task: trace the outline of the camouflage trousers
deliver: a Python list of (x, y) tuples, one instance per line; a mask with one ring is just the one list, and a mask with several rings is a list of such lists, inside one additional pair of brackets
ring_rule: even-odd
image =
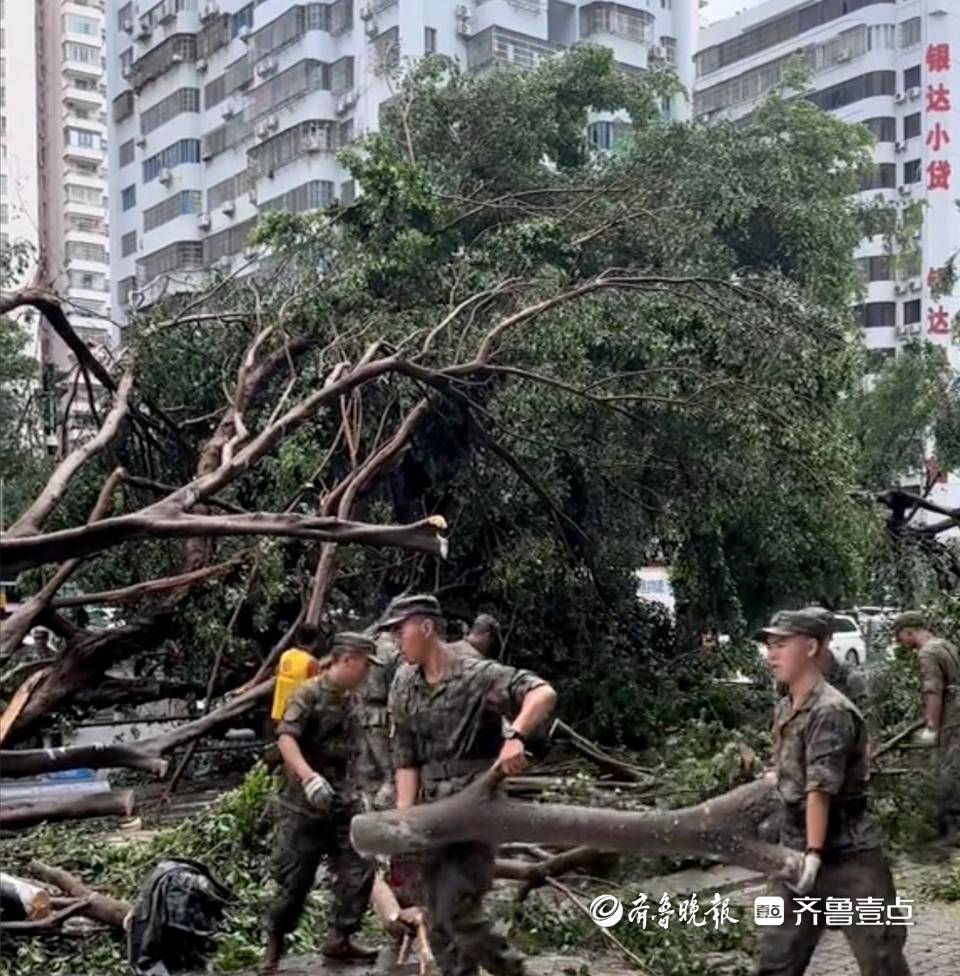
[[(785, 917), (783, 926), (761, 929), (758, 976), (802, 976), (826, 927), (821, 914), (814, 925), (814, 914), (806, 910), (800, 914), (800, 924), (796, 924), (799, 906), (795, 895), (781, 883), (773, 883), (766, 894), (783, 897), (785, 906)], [(896, 894), (890, 869), (880, 849), (858, 853), (832, 863), (824, 862), (813, 890), (805, 897), (820, 899), (817, 906), (822, 912), (826, 898), (841, 898), (851, 900), (855, 909), (858, 898), (881, 898), (885, 904), (893, 902)], [(911, 976), (903, 953), (907, 927), (880, 925), (846, 925), (841, 927), (860, 969), (861, 976)]]
[(480, 966), (493, 976), (522, 976), (525, 971), (522, 956), (510, 946), (505, 938), (494, 931), (492, 924), (483, 914), (482, 897), (492, 886), (494, 871), (494, 852), (489, 846), (471, 842), (463, 842), (429, 850), (422, 857), (422, 875), (426, 896), (428, 931), (431, 947), (444, 976), (474, 976)]
[(936, 804), (937, 823), (942, 832), (947, 832), (951, 827), (960, 827), (960, 727), (945, 728), (941, 733), (941, 740), (933, 760), (932, 775), (933, 796)]
[(339, 934), (348, 935), (357, 931), (368, 904), (374, 876), (374, 864), (356, 852), (349, 841), (349, 825), (353, 810), (321, 818), (287, 808), (280, 808), (274, 828), (273, 846), (270, 864), (271, 875), (278, 889), (265, 914), (265, 927), (268, 932), (278, 935), (286, 935), (296, 929), (308, 896), (314, 886), (316, 873), (322, 859), (326, 858), (334, 876), (332, 929)]

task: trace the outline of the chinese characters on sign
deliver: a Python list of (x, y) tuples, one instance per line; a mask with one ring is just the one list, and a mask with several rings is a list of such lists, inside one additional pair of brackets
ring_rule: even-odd
[[(950, 192), (953, 173), (950, 161), (942, 157), (952, 140), (946, 123), (947, 115), (952, 109), (952, 94), (949, 82), (949, 74), (951, 67), (951, 51), (949, 43), (935, 42), (927, 44), (925, 62), (928, 74), (925, 104), (927, 119), (927, 130), (925, 142), (930, 151), (926, 168), (927, 190), (934, 193)], [(931, 305), (927, 309), (927, 333), (931, 336), (948, 336), (950, 332), (949, 314), (942, 304)], [(928, 276), (928, 286), (933, 287), (936, 272), (932, 268)]]

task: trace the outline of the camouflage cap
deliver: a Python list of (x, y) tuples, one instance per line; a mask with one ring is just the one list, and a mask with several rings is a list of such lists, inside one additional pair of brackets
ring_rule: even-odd
[(834, 627), (832, 614), (828, 610), (818, 607), (808, 607), (800, 610), (790, 611), (781, 611), (774, 615), (769, 625), (761, 630), (759, 634), (761, 638), (771, 636), (788, 636), (801, 635), (820, 640), (827, 638), (832, 634)]
[(440, 604), (436, 597), (430, 594), (415, 594), (407, 596), (398, 597), (391, 602), (377, 626), (377, 630), (388, 630), (412, 616), (425, 616), (440, 618), (442, 614)]
[(365, 657), (371, 664), (378, 665), (382, 663), (376, 655), (376, 644), (371, 638), (361, 633), (344, 631), (336, 634), (333, 640), (331, 651), (334, 655), (338, 652), (351, 652), (358, 653)]
[(926, 616), (920, 611), (907, 611), (900, 614), (893, 620), (892, 627), (892, 632), (894, 635), (900, 631), (908, 628), (925, 629), (928, 627)]

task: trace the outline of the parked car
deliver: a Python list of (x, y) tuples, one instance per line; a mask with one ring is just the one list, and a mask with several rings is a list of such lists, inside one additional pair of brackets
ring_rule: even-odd
[(834, 617), (834, 630), (829, 647), (835, 658), (839, 661), (856, 666), (866, 663), (867, 652), (866, 643), (855, 618), (847, 615), (837, 614)]

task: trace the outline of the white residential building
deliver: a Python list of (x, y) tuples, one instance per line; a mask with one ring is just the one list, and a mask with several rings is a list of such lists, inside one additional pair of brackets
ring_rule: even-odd
[[(191, 286), (199, 271), (229, 267), (242, 258), (247, 237), (260, 212), (267, 210), (304, 211), (351, 195), (355, 190), (335, 157), (336, 150), (377, 126), (380, 106), (394, 94), (393, 68), (435, 51), (454, 56), (470, 70), (481, 70), (499, 61), (527, 67), (583, 38), (609, 45), (623, 65), (641, 70), (657, 58), (675, 64), (690, 85), (698, 0), (636, 0), (626, 3), (531, 0), (338, 0), (324, 4), (282, 0), (107, 0), (111, 252), (114, 305), (120, 316), (131, 300), (149, 302), (165, 289)], [(590, 135), (602, 148), (611, 145), (621, 128), (616, 116), (597, 116)], [(664, 109), (681, 118), (690, 108), (679, 96)]]
[[(42, 284), (53, 288), (67, 303), (72, 325), (83, 340), (99, 350), (108, 347), (114, 338), (109, 321), (109, 269), (105, 171), (106, 139), (103, 0), (0, 0), (0, 239), (3, 245), (24, 240), (36, 248)], [(75, 357), (49, 327), (33, 318), (37, 355), (43, 367), (43, 387), (49, 394), (51, 429), (57, 424), (58, 405), (67, 399), (75, 370)], [(82, 383), (72, 401), (75, 429), (82, 426), (89, 411), (87, 392)], [(26, 278), (31, 280), (38, 269), (29, 268)]]
[[(846, 121), (863, 123), (876, 135), (876, 173), (861, 192), (868, 199), (878, 195), (905, 206), (915, 201), (924, 203), (919, 262), (891, 262), (880, 237), (863, 241), (858, 255), (868, 290), (861, 307), (865, 341), (878, 359), (895, 353), (901, 344), (921, 337), (944, 346), (954, 368), (960, 367), (960, 348), (950, 342), (950, 323), (960, 310), (958, 297), (934, 297), (932, 290), (938, 269), (960, 249), (960, 216), (955, 201), (960, 195), (960, 0), (773, 0), (701, 29), (697, 50), (694, 110), (698, 118), (743, 117), (780, 79), (786, 64), (800, 53), (814, 72), (808, 99)], [(940, 484), (931, 496), (942, 505), (960, 505), (960, 484)]]

